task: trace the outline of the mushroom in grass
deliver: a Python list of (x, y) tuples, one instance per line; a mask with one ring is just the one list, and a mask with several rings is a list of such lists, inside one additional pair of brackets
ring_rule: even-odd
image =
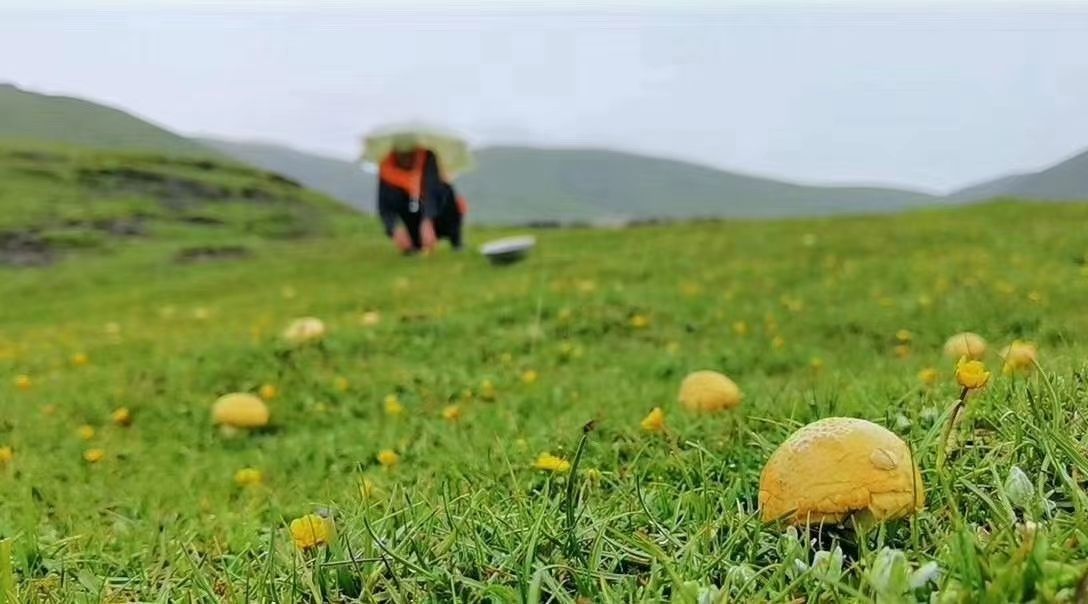
[(302, 345), (320, 341), (326, 334), (326, 326), (320, 319), (313, 317), (303, 317), (292, 321), (284, 331), (282, 335), (287, 342), (294, 345)]
[(215, 424), (229, 428), (238, 429), (248, 429), (264, 427), (269, 423), (269, 410), (265, 403), (258, 397), (248, 393), (234, 393), (221, 396), (213, 405), (213, 420)]
[(861, 522), (891, 520), (910, 515), (924, 506), (924, 492), (921, 477), (911, 451), (905, 442), (886, 428), (862, 419), (835, 417), (817, 421), (799, 429), (778, 447), (766, 464), (760, 478), (759, 500), (762, 520), (766, 522), (782, 521), (795, 525), (842, 523), (852, 517)]
[(1004, 359), (1003, 372), (1008, 375), (1014, 373), (1027, 374), (1032, 372), (1035, 368), (1037, 363), (1038, 353), (1037, 349), (1034, 343), (1016, 340), (1000, 351), (1000, 356)]
[(742, 394), (740, 389), (735, 382), (723, 374), (713, 371), (704, 370), (691, 373), (682, 381), (678, 397), (679, 402), (689, 411), (708, 412), (715, 412), (731, 409), (741, 404)]
[(984, 358), (987, 350), (987, 341), (976, 333), (968, 332), (963, 332), (952, 336), (947, 340), (944, 346), (944, 353), (946, 357), (952, 360), (958, 360), (965, 357), (969, 360), (980, 360)]

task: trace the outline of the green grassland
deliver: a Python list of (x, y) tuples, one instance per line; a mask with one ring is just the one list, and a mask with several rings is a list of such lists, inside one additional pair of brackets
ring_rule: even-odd
[[(882, 217), (703, 223), (625, 230), (541, 230), (535, 255), (522, 264), (496, 269), (471, 252), (395, 257), (373, 221), (337, 210), (324, 199), (256, 171), (141, 156), (8, 148), (0, 154), (0, 225), (10, 253), (31, 235), (50, 242), (34, 266), (0, 266), (0, 443), (14, 452), (0, 470), (0, 550), (0, 591), (17, 601), (398, 602), (826, 601), (1057, 602), (1085, 598), (1088, 551), (1088, 230), (1088, 205), (1007, 203)], [(776, 446), (803, 423), (836, 414), (867, 418), (899, 433), (912, 446), (926, 485), (926, 509), (913, 518), (856, 531), (849, 527), (799, 532), (759, 521), (759, 471)], [(1017, 338), (1038, 342), (1042, 370), (1029, 377), (1002, 376), (995, 352), (988, 356), (993, 383), (970, 398), (944, 468), (936, 467), (939, 435), (959, 391), (941, 343), (961, 329), (977, 331), (997, 348)], [(688, 415), (675, 402), (678, 385), (688, 371), (710, 368), (730, 374), (746, 393), (739, 410), (715, 415)], [(275, 386), (271, 429), (230, 437), (213, 427), (209, 411), (218, 395)], [(331, 545), (304, 552), (293, 547), (288, 523), (318, 509), (336, 519)], [(311, 314), (325, 321), (329, 335), (318, 345), (292, 348), (279, 335), (290, 319)], [(578, 463), (566, 474), (536, 470), (532, 463), (544, 451)], [(666, 410), (667, 431), (645, 434), (638, 423), (656, 405)], [(79, 179), (88, 164), (114, 168), (109, 186)], [(93, 246), (53, 244), (64, 229), (93, 233)], [(242, 467), (261, 470), (264, 484), (239, 488), (233, 477)], [(94, 227), (101, 217), (141, 223), (123, 234)], [(925, 388), (916, 375), (927, 366), (940, 370), (939, 384)], [(385, 414), (382, 400), (393, 393), (405, 407), (400, 417)], [(133, 412), (131, 427), (113, 425), (110, 413), (123, 406)], [(401, 462), (387, 470), (376, 459), (384, 448), (398, 452)], [(1006, 488), (1021, 469), (1032, 487)], [(245, 254), (185, 253), (242, 246)], [(816, 550), (843, 552), (840, 569)], [(97, 464), (83, 460), (89, 448), (105, 452)], [(476, 243), (503, 232), (474, 229)], [(450, 404), (459, 405), (459, 421), (442, 416)], [(89, 441), (76, 433), (85, 424), (96, 429)]]

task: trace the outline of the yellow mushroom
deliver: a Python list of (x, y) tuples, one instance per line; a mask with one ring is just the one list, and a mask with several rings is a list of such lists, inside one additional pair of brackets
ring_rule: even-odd
[(1004, 371), (1006, 374), (1013, 373), (1029, 373), (1034, 370), (1037, 362), (1038, 353), (1036, 347), (1033, 343), (1016, 340), (1001, 350), (1000, 355), (1004, 360)]
[(980, 335), (970, 332), (963, 332), (952, 336), (947, 340), (944, 346), (944, 353), (946, 357), (952, 360), (958, 360), (966, 356), (970, 360), (980, 360), (984, 358), (987, 350), (987, 342)]
[(679, 402), (689, 411), (714, 412), (731, 409), (741, 404), (743, 396), (739, 387), (729, 377), (717, 372), (704, 370), (691, 373), (682, 381), (678, 397)]
[(759, 496), (761, 515), (764, 522), (783, 521), (796, 525), (839, 523), (856, 514), (860, 520), (886, 521), (905, 516), (923, 508), (924, 492), (920, 474), (907, 445), (895, 434), (881, 426), (861, 419), (834, 417), (817, 421), (794, 432), (771, 456), (761, 474)]
[(215, 403), (212, 410), (214, 423), (233, 428), (259, 428), (267, 425), (269, 421), (269, 411), (265, 403), (258, 397), (248, 393), (232, 393), (220, 397)]
[(282, 335), (285, 340), (291, 344), (300, 345), (319, 341), (325, 336), (326, 332), (325, 324), (320, 319), (313, 317), (304, 317), (293, 320), (284, 331)]

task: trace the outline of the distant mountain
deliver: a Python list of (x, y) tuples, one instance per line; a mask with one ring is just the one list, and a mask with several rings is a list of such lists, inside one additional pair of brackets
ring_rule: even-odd
[(211, 138), (198, 138), (197, 141), (230, 157), (256, 167), (286, 175), (308, 187), (326, 194), (364, 212), (373, 212), (376, 182), (373, 175), (363, 171), (361, 165), (340, 159), (299, 151), (288, 147), (263, 143), (234, 141)]
[[(1088, 152), (1036, 173), (1008, 176), (964, 189), (943, 197), (918, 191), (870, 186), (816, 186), (736, 173), (685, 162), (600, 149), (547, 149), (509, 146), (484, 148), (477, 152), (478, 168), (459, 180), (456, 187), (468, 198), (476, 222), (504, 224), (545, 221), (606, 223), (663, 218), (761, 218), (893, 212), (922, 206), (973, 202), (998, 197), (1021, 197), (1047, 200), (1088, 199)], [(299, 151), (278, 145), (211, 139), (189, 139), (120, 110), (80, 99), (39, 94), (0, 83), (0, 143), (62, 143), (105, 149), (150, 151), (165, 156), (230, 157), (247, 164), (282, 174), (364, 212), (373, 212), (376, 180), (355, 162)]]
[(1007, 176), (962, 189), (952, 194), (951, 198), (960, 201), (977, 201), (999, 197), (1015, 197), (1050, 201), (1065, 200), (1073, 200), (1088, 201), (1088, 150), (1039, 172)]
[(802, 185), (715, 169), (683, 162), (606, 150), (586, 149), (542, 149), (519, 147), (491, 147), (477, 152), (478, 170), (463, 177), (461, 187), (483, 216), (498, 221), (579, 218), (611, 220), (709, 217), (750, 218), (855, 213), (889, 212), (938, 202), (938, 198), (921, 192), (875, 187), (823, 186)]
[[(939, 198), (924, 193), (876, 187), (828, 187), (799, 185), (763, 178), (748, 176), (676, 161), (605, 150), (577, 149), (542, 149), (523, 147), (490, 147), (477, 151), (477, 169), (458, 180), (457, 187), (469, 199), (474, 220), (489, 223), (516, 223), (536, 221), (599, 222), (660, 218), (723, 217), (760, 217), (887, 212), (940, 202)], [(374, 211), (375, 177), (351, 162), (301, 152), (281, 146), (200, 139), (205, 144), (239, 160), (286, 175), (306, 185), (340, 199), (367, 212)]]
[(53, 96), (22, 90), (10, 84), (0, 84), (0, 141), (63, 143), (114, 150), (150, 151), (173, 155), (192, 156), (216, 155), (213, 151), (196, 142), (120, 110), (76, 98)]

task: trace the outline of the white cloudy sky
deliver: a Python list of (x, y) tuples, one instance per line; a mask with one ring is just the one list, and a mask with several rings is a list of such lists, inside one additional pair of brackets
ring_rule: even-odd
[(880, 182), (944, 190), (1007, 172), (1041, 167), (1088, 147), (1088, 3), (1049, 4), (974, 1), (958, 4), (828, 2), (815, 9), (785, 2), (748, 3), (721, 10), (712, 3), (689, 2), (666, 9), (647, 1), (635, 7), (586, 10), (571, 2), (532, 4), (408, 2), (376, 4), (330, 0), (229, 1), (191, 0), (0, 0), (0, 80), (43, 91), (79, 95), (116, 105), (182, 132), (276, 141), (344, 157), (357, 153), (359, 135), (387, 121), (423, 120), (461, 131), (475, 142), (602, 146), (688, 159), (727, 168), (812, 182)]

